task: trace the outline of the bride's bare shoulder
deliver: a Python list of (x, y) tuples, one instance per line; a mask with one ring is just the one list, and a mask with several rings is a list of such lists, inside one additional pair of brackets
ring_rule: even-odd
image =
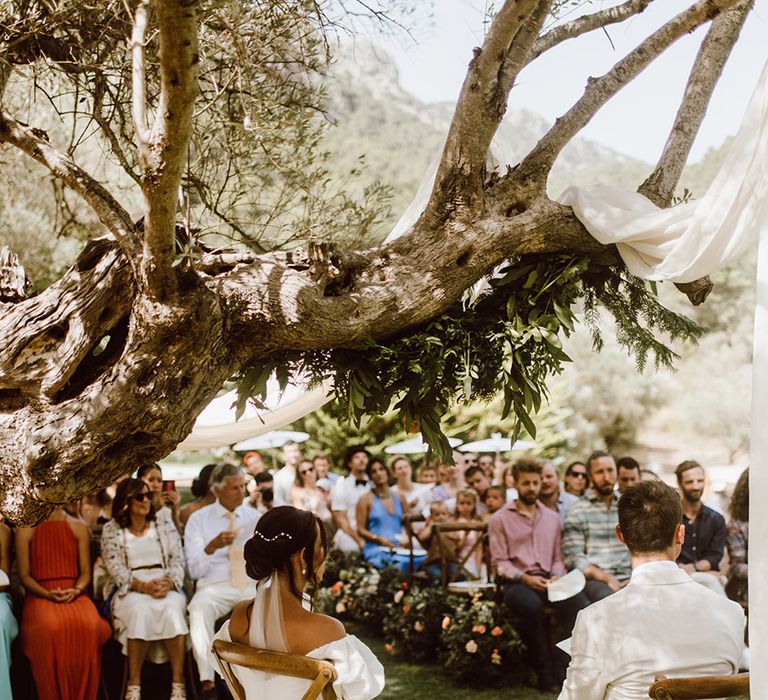
[(345, 628), (341, 622), (329, 616), (307, 612), (307, 616), (301, 624), (298, 619), (292, 634), (288, 635), (290, 640), (289, 644), (293, 653), (306, 654), (313, 650), (344, 638), (346, 634)]

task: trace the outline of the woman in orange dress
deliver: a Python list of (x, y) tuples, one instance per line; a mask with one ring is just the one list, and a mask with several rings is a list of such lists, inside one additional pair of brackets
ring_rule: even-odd
[(98, 692), (102, 645), (111, 637), (111, 628), (84, 592), (90, 581), (90, 531), (85, 523), (73, 520), (60, 508), (56, 508), (48, 519), (36, 527), (19, 527), (16, 534), (16, 547), (19, 578), (26, 591), (21, 626), (22, 649), (29, 659), (39, 700), (95, 700)]

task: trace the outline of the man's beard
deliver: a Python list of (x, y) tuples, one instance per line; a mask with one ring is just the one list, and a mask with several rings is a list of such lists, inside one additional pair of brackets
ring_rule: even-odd
[(538, 495), (534, 495), (534, 496), (519, 494), (519, 498), (524, 504), (529, 506), (535, 504), (538, 498)]
[(606, 484), (602, 486), (594, 486), (594, 490), (601, 496), (607, 496), (613, 493), (615, 484)]
[(686, 501), (691, 504), (695, 504), (699, 502), (703, 494), (702, 490), (697, 489), (690, 491), (683, 491), (683, 495)]

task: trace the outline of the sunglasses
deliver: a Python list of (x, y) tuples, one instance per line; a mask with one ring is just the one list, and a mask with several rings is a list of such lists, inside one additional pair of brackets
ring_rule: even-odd
[(585, 472), (572, 472), (568, 475), (572, 477), (583, 478), (587, 479), (587, 473)]
[(313, 467), (303, 470), (300, 470), (300, 474), (303, 475), (310, 473), (315, 471), (315, 468)]
[(146, 500), (151, 500), (152, 496), (151, 492), (144, 491), (146, 492), (142, 492), (132, 495), (130, 499), (139, 502), (143, 502)]

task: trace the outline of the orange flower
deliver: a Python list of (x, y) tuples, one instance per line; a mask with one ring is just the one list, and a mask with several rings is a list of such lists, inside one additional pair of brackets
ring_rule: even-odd
[(451, 622), (451, 618), (447, 616), (444, 616), (441, 623), (441, 627), (444, 631), (445, 630), (450, 626)]
[(408, 590), (409, 586), (409, 585), (408, 581), (403, 581), (401, 584), (401, 589), (406, 590)]
[(384, 649), (387, 653), (392, 654), (393, 654), (393, 644), (387, 643), (384, 644)]
[(486, 631), (486, 626), (482, 624), (478, 624), (473, 626), (472, 631), (474, 633), (481, 634), (481, 635), (485, 633)]
[(411, 605), (406, 603), (402, 606), (403, 616), (406, 616), (410, 611), (412, 606)]
[(343, 588), (343, 584), (344, 585), (342, 581), (338, 581), (331, 587), (331, 591), (334, 595), (338, 595)]
[(503, 630), (500, 626), (496, 626), (490, 632), (491, 636), (496, 637), (500, 636), (503, 634)]
[(420, 621), (416, 621), (414, 624), (414, 629), (418, 632), (422, 632), (425, 628), (424, 624)]

